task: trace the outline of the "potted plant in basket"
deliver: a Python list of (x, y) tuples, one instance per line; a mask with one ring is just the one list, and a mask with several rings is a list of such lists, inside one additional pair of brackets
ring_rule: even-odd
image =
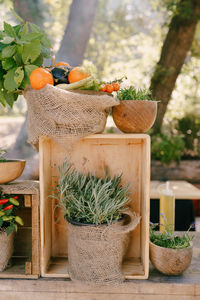
[(17, 224), (23, 225), (23, 221), (20, 217), (15, 214), (15, 210), (17, 206), (19, 206), (18, 196), (2, 194), (0, 192), (0, 249), (1, 253), (0, 258), (0, 271), (3, 271), (6, 267), (11, 256), (12, 256), (13, 248), (14, 231), (17, 231)]
[(150, 91), (144, 89), (138, 90), (131, 86), (127, 88), (121, 89), (117, 92), (117, 97), (120, 101), (120, 105), (113, 107), (113, 111), (112, 113), (114, 121), (116, 125), (119, 129), (125, 133), (143, 133), (149, 130), (153, 125), (156, 117), (157, 109), (157, 102), (153, 98)]
[(20, 176), (21, 176), (22, 173), (24, 169), (26, 162), (25, 160), (18, 160), (20, 159), (14, 160), (7, 160), (4, 156), (4, 155), (6, 152), (6, 150), (0, 148), (0, 184), (8, 183), (9, 182), (14, 180)]
[[(66, 162), (64, 164), (59, 168), (58, 195), (54, 197), (59, 200), (59, 205), (62, 209), (67, 221), (68, 233), (68, 249), (69, 273), (72, 280), (97, 283), (103, 283), (117, 281), (119, 282), (124, 280), (121, 270), (122, 260), (128, 245), (129, 236), (128, 233), (136, 227), (140, 221), (140, 217), (130, 210), (127, 206), (129, 199), (127, 194), (129, 186), (121, 187), (121, 175), (111, 178), (107, 172), (105, 179), (100, 178), (90, 174), (85, 175), (79, 172)], [(124, 218), (125, 214), (129, 216), (129, 222)]]
[(192, 242), (193, 236), (189, 235), (188, 231), (182, 235), (177, 235), (170, 230), (170, 225), (166, 226), (164, 232), (162, 233), (155, 231), (155, 227), (159, 224), (154, 224), (150, 226), (150, 259), (154, 267), (162, 273), (168, 275), (178, 275), (185, 271), (189, 266), (191, 262), (192, 256), (192, 251), (193, 247)]

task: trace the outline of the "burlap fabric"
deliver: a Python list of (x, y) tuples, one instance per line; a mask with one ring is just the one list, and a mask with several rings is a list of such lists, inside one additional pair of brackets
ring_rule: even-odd
[(86, 225), (82, 226), (74, 225), (68, 222), (68, 249), (69, 271), (70, 278), (75, 281), (96, 284), (116, 283), (123, 282), (124, 278), (121, 270), (123, 257), (127, 249), (130, 231), (135, 229), (141, 219), (134, 213), (130, 211), (125, 212), (130, 216), (130, 223), (124, 226), (124, 220), (110, 225)]
[(1, 229), (0, 232), (0, 271), (3, 271), (6, 267), (10, 258), (11, 258), (13, 252), (13, 248), (14, 232), (7, 236), (6, 229)]
[(105, 127), (108, 109), (111, 107), (120, 104), (114, 97), (111, 97), (104, 93), (91, 91), (66, 91), (50, 85), (46, 85), (43, 89), (35, 90), (30, 88), (24, 91), (24, 95), (27, 101), (28, 111), (27, 129), (28, 133), (28, 142), (38, 150), (39, 135), (43, 135), (51, 138), (62, 146), (72, 148), (75, 143), (81, 138), (90, 134), (102, 132)]

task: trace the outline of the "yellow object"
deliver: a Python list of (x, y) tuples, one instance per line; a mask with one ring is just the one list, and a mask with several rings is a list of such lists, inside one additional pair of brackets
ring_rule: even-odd
[(174, 190), (171, 190), (169, 186), (169, 182), (166, 182), (165, 188), (160, 190), (160, 232), (162, 233), (166, 230), (171, 230), (169, 231), (174, 232), (175, 222), (175, 197), (173, 191)]

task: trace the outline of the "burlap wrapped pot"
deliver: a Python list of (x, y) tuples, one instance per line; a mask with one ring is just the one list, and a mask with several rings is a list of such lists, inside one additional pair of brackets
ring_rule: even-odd
[(37, 90), (29, 88), (24, 91), (24, 96), (27, 100), (28, 112), (27, 127), (28, 137), (28, 141), (34, 148), (38, 149), (38, 143), (40, 134), (51, 138), (62, 146), (72, 151), (74, 144), (80, 139), (91, 134), (102, 132), (104, 130), (109, 109), (111, 107), (119, 104), (119, 101), (113, 97), (109, 96), (105, 93), (92, 91), (79, 91), (75, 90), (69, 91), (63, 90), (48, 84), (44, 88)]
[(124, 220), (107, 225), (106, 224), (98, 225), (94, 225), (82, 224), (82, 226), (73, 224), (68, 221), (68, 249), (69, 271), (70, 278), (75, 281), (99, 284), (103, 284), (111, 282), (123, 282), (124, 277), (121, 271), (122, 261), (128, 245), (130, 231), (134, 230), (140, 221), (140, 217), (130, 210), (123, 213), (129, 215), (130, 219), (128, 224), (124, 225)]
[(1, 229), (0, 232), (0, 271), (2, 272), (6, 267), (8, 263), (10, 258), (11, 258), (13, 252), (13, 248), (14, 232), (13, 232), (7, 236), (6, 229)]

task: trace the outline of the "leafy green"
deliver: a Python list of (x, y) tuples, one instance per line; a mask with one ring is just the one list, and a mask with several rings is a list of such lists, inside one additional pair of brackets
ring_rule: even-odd
[(151, 91), (144, 89), (138, 89), (138, 91), (135, 87), (131, 86), (130, 87), (122, 89), (120, 89), (117, 93), (117, 98), (120, 100), (155, 100), (152, 96)]
[(21, 24), (20, 25), (12, 26), (4, 21), (4, 30), (0, 32), (0, 103), (4, 106), (7, 104), (11, 106), (11, 108), (15, 100), (16, 101), (18, 94), (22, 94), (23, 91), (29, 83), (29, 77), (32, 71), (37, 68), (42, 66), (44, 58), (50, 57), (50, 50), (51, 44), (45, 32), (38, 27), (34, 24), (27, 22), (23, 21), (15, 12), (13, 12)]
[(170, 231), (171, 230), (165, 230), (164, 233), (156, 232), (155, 229), (156, 228), (158, 224), (154, 224), (150, 226), (150, 241), (156, 245), (162, 247), (176, 249), (181, 249), (189, 247), (193, 238), (193, 236), (191, 235), (189, 235), (188, 231), (181, 236), (178, 236)]
[(57, 185), (58, 194), (53, 197), (59, 200), (64, 214), (70, 219), (79, 222), (89, 224), (98, 224), (107, 223), (109, 224), (116, 220), (120, 219), (129, 199), (128, 194), (128, 186), (122, 187), (121, 184), (121, 175), (111, 178), (107, 172), (105, 179), (103, 179), (91, 174), (85, 175), (76, 170), (65, 161), (63, 165), (58, 168), (59, 176), (58, 187)]

